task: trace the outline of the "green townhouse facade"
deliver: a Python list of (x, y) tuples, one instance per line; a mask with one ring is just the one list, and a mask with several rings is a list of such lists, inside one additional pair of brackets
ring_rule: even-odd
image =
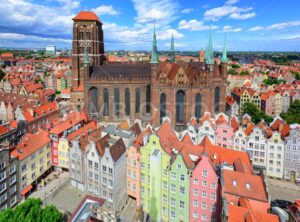
[(149, 136), (148, 143), (140, 149), (141, 155), (140, 164), (141, 162), (141, 200), (145, 213), (149, 214), (151, 221), (189, 221), (189, 171), (185, 164), (181, 154), (173, 155), (166, 152), (161, 146), (159, 137), (155, 134)]

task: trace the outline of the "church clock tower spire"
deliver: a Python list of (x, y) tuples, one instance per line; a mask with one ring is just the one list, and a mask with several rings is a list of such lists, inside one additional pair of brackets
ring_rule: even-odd
[(155, 22), (154, 25), (154, 29), (153, 33), (152, 48), (151, 59), (150, 63), (152, 64), (156, 64), (159, 63), (158, 57), (157, 46), (156, 37)]
[(228, 59), (227, 58), (227, 46), (226, 48), (227, 44), (227, 34), (225, 33), (224, 47), (223, 50), (221, 61), (223, 63), (227, 63)]
[(170, 60), (171, 62), (175, 62), (175, 47), (174, 44), (175, 46), (174, 41), (174, 37), (172, 32), (171, 42), (170, 53)]

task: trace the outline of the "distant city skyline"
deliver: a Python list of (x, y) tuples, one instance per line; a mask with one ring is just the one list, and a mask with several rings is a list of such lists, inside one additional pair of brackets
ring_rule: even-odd
[(103, 23), (105, 42), (105, 50), (151, 50), (151, 44), (154, 19), (156, 17), (156, 24), (158, 43), (158, 50), (169, 50), (172, 32), (174, 34), (176, 50), (180, 51), (205, 49), (208, 34), (212, 30), (214, 50), (221, 50), (224, 42), (224, 33), (228, 31), (228, 51), (300, 51), (300, 19), (298, 13), (300, 2), (296, 0), (287, 0), (283, 2), (278, 0), (248, 0), (206, 1), (200, 0), (196, 1), (176, 0), (104, 0), (100, 1), (88, 0), (47, 0), (43, 1), (31, 0), (10, 0), (6, 1), (0, 0), (0, 14), (1, 18), (0, 25), (0, 47), (29, 48), (43, 48), (49, 45), (55, 45), (59, 48), (71, 48), (72, 28), (72, 18), (81, 10), (90, 10), (95, 12)]

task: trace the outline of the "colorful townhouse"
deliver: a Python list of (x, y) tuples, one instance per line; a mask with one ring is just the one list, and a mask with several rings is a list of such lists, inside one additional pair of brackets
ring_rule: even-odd
[(296, 124), (294, 124), (289, 127), (291, 128), (289, 134), (285, 139), (285, 144), (284, 165), (284, 179), (290, 180), (291, 181), (295, 181), (299, 182), (300, 180), (300, 125)]
[(200, 159), (196, 165), (192, 173), (190, 180), (190, 215), (189, 222), (206, 221), (218, 221), (219, 210), (219, 197), (220, 187), (218, 182), (219, 178), (216, 172), (215, 166), (207, 155), (203, 155), (198, 159)]
[(260, 110), (261, 104), (261, 99), (257, 91), (254, 90), (250, 88), (236, 88), (231, 92), (231, 96), (238, 104), (240, 109), (239, 112), (241, 115), (243, 107), (246, 102), (249, 102), (254, 103)]
[(162, 190), (163, 184), (169, 184), (169, 179), (168, 170), (171, 158), (171, 149), (168, 154), (162, 147), (158, 136), (152, 133), (149, 137), (147, 144), (141, 148), (140, 152), (141, 152), (140, 162), (141, 170), (141, 180), (140, 184), (141, 196), (141, 202), (143, 206), (143, 210), (150, 215), (151, 220), (156, 221), (169, 221), (169, 205), (168, 201), (169, 199), (168, 190)]
[[(50, 136), (52, 143), (52, 165), (58, 168), (59, 163), (58, 160), (59, 155), (58, 151), (58, 147), (60, 140), (60, 138), (64, 137), (64, 138), (68, 136), (71, 133), (77, 130), (82, 127), (83, 124), (87, 121), (87, 117), (85, 113), (83, 112), (71, 112), (66, 118), (62, 118), (59, 123), (50, 130)], [(66, 144), (66, 142), (62, 142), (62, 143)], [(61, 145), (60, 149), (62, 149), (62, 145)], [(66, 149), (68, 148), (63, 148)]]
[(267, 155), (267, 140), (265, 134), (265, 133), (262, 129), (257, 126), (255, 126), (252, 131), (248, 137), (247, 144), (247, 151), (252, 162), (253, 166), (253, 167), (261, 169), (266, 169)]
[(241, 126), (239, 126), (238, 131), (237, 129), (234, 133), (234, 140), (233, 149), (239, 151), (246, 152), (247, 148), (247, 136), (246, 136), (244, 128)]
[(281, 137), (281, 134), (277, 131), (273, 131), (272, 135), (267, 141), (267, 159), (266, 174), (271, 177), (282, 179), (283, 178), (284, 164), (284, 141)]
[(215, 121), (211, 118), (211, 114), (209, 112), (205, 112), (205, 114), (200, 118), (199, 123), (198, 132), (198, 136), (197, 143), (201, 143), (201, 142), (205, 137), (206, 136), (209, 138), (211, 143), (214, 144), (215, 144), (216, 139), (215, 136)]
[(57, 167), (61, 170), (68, 170), (69, 168), (69, 153), (71, 141), (78, 137), (82, 136), (87, 135), (91, 132), (97, 129), (97, 123), (94, 121), (92, 121), (83, 126), (79, 129), (74, 131), (67, 136), (66, 137), (62, 137), (59, 139), (58, 146), (58, 163)]
[[(14, 157), (18, 159), (19, 164), (19, 168), (18, 170), (19, 174), (20, 182), (18, 183), (20, 192), (22, 199), (25, 199), (27, 194), (34, 187), (42, 180), (42, 176), (44, 176), (50, 172), (52, 166), (51, 163), (51, 141), (49, 137), (49, 133), (46, 131), (39, 131), (36, 135), (30, 134), (26, 134), (21, 142), (14, 149), (11, 154)], [(21, 197), (18, 198), (21, 199)]]
[(221, 113), (216, 116), (216, 145), (226, 148), (232, 148), (233, 146), (233, 135), (234, 137), (233, 129), (229, 123), (228, 116), (222, 113)]
[(147, 127), (145, 131), (142, 132), (138, 135), (134, 141), (133, 145), (129, 146), (129, 147), (126, 152), (127, 160), (127, 193), (129, 197), (135, 199), (136, 201), (137, 206), (140, 207), (141, 205), (141, 192), (140, 188), (141, 188), (140, 184), (141, 178), (140, 179), (141, 174), (140, 157), (141, 154), (140, 151), (141, 146), (145, 146), (148, 142), (148, 138), (152, 131), (150, 127)]
[(270, 91), (261, 95), (261, 110), (263, 110), (267, 115), (272, 116), (278, 116), (281, 114), (282, 110), (282, 105), (281, 94), (274, 91)]

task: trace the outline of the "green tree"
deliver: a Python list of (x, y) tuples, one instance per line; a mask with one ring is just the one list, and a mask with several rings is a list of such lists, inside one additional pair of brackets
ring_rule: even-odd
[(243, 113), (243, 114), (247, 114), (246, 113), (251, 116), (251, 121), (252, 119), (253, 123), (258, 124), (263, 118), (267, 124), (271, 123), (273, 120), (273, 118), (267, 115), (263, 112), (259, 110), (255, 104), (248, 102), (246, 103), (245, 103), (242, 109)]
[(240, 68), (240, 65), (236, 64), (231, 64), (231, 66), (233, 69), (237, 69)]
[(296, 123), (300, 124), (300, 100), (295, 100), (290, 106), (287, 112), (286, 113), (282, 113), (281, 116), (288, 124), (292, 124)]
[(0, 81), (4, 78), (5, 74), (5, 73), (1, 68), (0, 70)]
[(296, 80), (300, 80), (300, 73), (299, 72), (295, 72), (295, 78)]
[(0, 221), (11, 222), (19, 221), (26, 222), (61, 222), (62, 220), (62, 215), (55, 207), (51, 205), (44, 208), (42, 208), (42, 200), (38, 199), (29, 198), (24, 202), (19, 205), (15, 208), (14, 209), (10, 209), (10, 208), (4, 211), (0, 212)]
[(227, 73), (231, 75), (237, 75), (238, 74), (236, 70), (232, 69), (229, 69)]
[(249, 71), (247, 70), (243, 71), (241, 71), (239, 75), (249, 75)]

